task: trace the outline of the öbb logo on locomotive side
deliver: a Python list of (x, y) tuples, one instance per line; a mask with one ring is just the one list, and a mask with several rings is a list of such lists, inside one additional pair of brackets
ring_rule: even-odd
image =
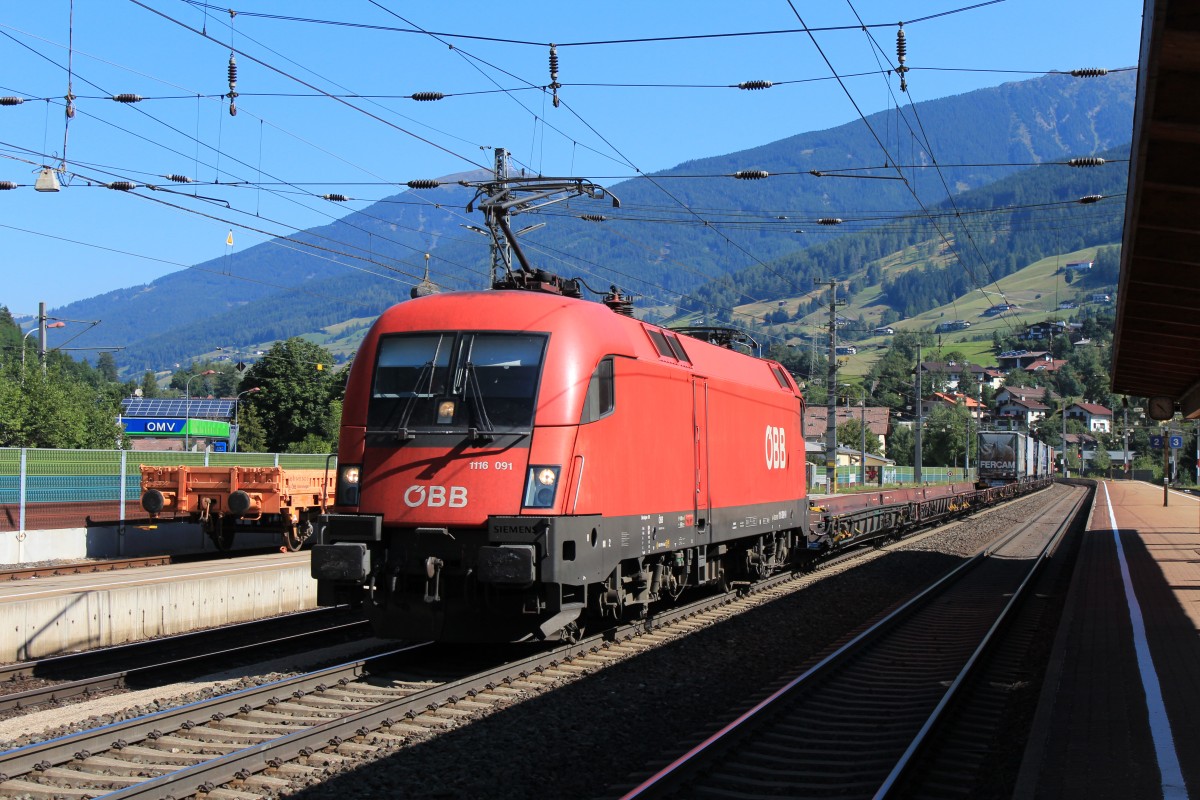
[(767, 469), (787, 469), (786, 435), (784, 428), (767, 425), (765, 436), (765, 456)]
[(438, 485), (427, 486), (421, 485), (411, 485), (405, 492), (403, 496), (404, 503), (411, 508), (417, 508), (423, 506), (434, 508), (440, 507), (461, 508), (466, 506), (468, 501), (466, 487), (458, 486), (447, 487)]

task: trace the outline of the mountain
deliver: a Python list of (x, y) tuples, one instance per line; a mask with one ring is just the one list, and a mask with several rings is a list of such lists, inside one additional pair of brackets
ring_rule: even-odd
[[(105, 339), (126, 345), (116, 359), (125, 370), (161, 369), (222, 347), (244, 349), (285, 337), (335, 329), (348, 341), (387, 306), (407, 298), (410, 287), (422, 279), (428, 252), (431, 279), (445, 289), (486, 286), (489, 260), (487, 240), (460, 227), (481, 222), (481, 215), (464, 211), (473, 191), (455, 182), (477, 176), (449, 176), (438, 189), (404, 191), (332, 223), (200, 264), (141, 286), (120, 289), (54, 310), (54, 316), (105, 319)], [(896, 112), (890, 110), (847, 125), (798, 135), (743, 151), (685, 162), (670, 170), (608, 187), (622, 204), (603, 225), (581, 220), (578, 215), (598, 210), (595, 203), (573, 201), (516, 218), (520, 228), (539, 215), (548, 225), (520, 239), (535, 265), (580, 278), (601, 291), (612, 283), (672, 313), (675, 306), (694, 306), (697, 288), (722, 277), (799, 255), (810, 236), (799, 237), (795, 222), (868, 209), (913, 210), (917, 202), (900, 181), (817, 178), (809, 172), (878, 167), (883, 159), (872, 131), (896, 130)], [(982, 165), (952, 170), (953, 191), (960, 194), (992, 184), (1021, 169), (993, 164), (1031, 164), (1092, 154), (1129, 143), (1135, 85), (1132, 71), (1087, 80), (1051, 75), (918, 104), (919, 123), (940, 163)], [(933, 156), (915, 141), (904, 143), (905, 162), (929, 164)], [(749, 169), (771, 172), (768, 180), (738, 181), (727, 176)], [(930, 169), (918, 181), (936, 181)], [(707, 290), (705, 304), (721, 293)], [(733, 296), (726, 306), (746, 301)]]

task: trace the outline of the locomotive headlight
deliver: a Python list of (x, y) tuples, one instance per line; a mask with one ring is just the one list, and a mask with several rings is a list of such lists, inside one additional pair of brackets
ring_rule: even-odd
[(452, 399), (447, 399), (439, 402), (437, 409), (437, 424), (452, 424), (454, 418), (456, 407), (456, 402)]
[(353, 464), (339, 466), (335, 501), (337, 505), (359, 505), (361, 465)]
[(531, 466), (528, 471), (523, 505), (530, 508), (551, 508), (554, 504), (560, 472), (560, 466)]

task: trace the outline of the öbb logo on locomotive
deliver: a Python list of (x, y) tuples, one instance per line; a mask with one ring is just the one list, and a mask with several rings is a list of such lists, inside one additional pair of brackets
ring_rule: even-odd
[(453, 486), (447, 487), (438, 485), (426, 486), (418, 484), (414, 484), (405, 491), (403, 498), (405, 504), (411, 508), (425, 507), (436, 508), (442, 507), (459, 508), (466, 507), (468, 503), (467, 488), (460, 486)]
[(765, 449), (766, 465), (768, 470), (787, 468), (786, 434), (784, 428), (767, 425), (765, 439)]

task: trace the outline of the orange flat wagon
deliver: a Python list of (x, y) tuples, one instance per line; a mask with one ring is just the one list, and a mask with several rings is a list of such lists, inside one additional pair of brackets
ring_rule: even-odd
[(312, 534), (317, 517), (324, 512), (333, 495), (334, 474), (323, 469), (301, 469), (272, 466), (171, 466), (141, 465), (141, 505), (152, 519), (177, 520), (183, 518), (199, 524), (221, 551), (230, 549), (236, 530), (280, 532), (288, 549), (297, 551)]

